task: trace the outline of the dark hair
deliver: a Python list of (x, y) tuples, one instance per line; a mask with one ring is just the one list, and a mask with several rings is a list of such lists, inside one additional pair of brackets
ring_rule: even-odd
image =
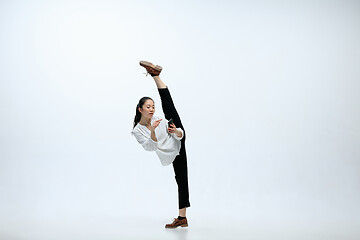
[(151, 100), (154, 102), (150, 97), (142, 97), (139, 101), (139, 102), (136, 107), (136, 114), (134, 119), (133, 128), (135, 127), (140, 120), (141, 118), (141, 111), (140, 113), (139, 108), (143, 108), (142, 107), (146, 101), (150, 99)]

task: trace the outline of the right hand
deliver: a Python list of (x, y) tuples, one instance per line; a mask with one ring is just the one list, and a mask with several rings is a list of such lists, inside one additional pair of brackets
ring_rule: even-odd
[(158, 119), (160, 120), (157, 120), (153, 122), (153, 126), (152, 126), (154, 130), (157, 126), (158, 128), (158, 126), (162, 120), (163, 119)]

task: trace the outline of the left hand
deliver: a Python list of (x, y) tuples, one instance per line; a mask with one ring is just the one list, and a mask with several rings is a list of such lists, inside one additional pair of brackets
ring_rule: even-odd
[(168, 132), (171, 133), (176, 133), (177, 135), (178, 131), (176, 128), (175, 124), (170, 124), (170, 127), (168, 127)]

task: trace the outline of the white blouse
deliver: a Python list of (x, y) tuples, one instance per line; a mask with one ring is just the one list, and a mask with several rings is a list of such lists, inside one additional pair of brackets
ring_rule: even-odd
[[(135, 126), (131, 133), (135, 136), (136, 140), (142, 145), (145, 150), (150, 151), (156, 151), (162, 165), (165, 166), (170, 164), (174, 161), (175, 157), (179, 154), (181, 146), (181, 140), (184, 135), (182, 128), (176, 128), (182, 132), (182, 135), (180, 139), (175, 133), (168, 133), (168, 120), (163, 117), (159, 125), (155, 129), (155, 134), (157, 139), (157, 143), (151, 139), (151, 132), (146, 126), (139, 123)], [(151, 120), (151, 126), (153, 122), (161, 118), (157, 116), (153, 116)]]

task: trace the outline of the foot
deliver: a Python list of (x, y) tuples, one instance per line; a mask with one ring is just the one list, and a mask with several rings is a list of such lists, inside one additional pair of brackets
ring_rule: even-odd
[(162, 67), (157, 65), (155, 65), (149, 62), (145, 61), (140, 61), (140, 65), (144, 67), (147, 71), (147, 73), (151, 75), (152, 76), (159, 76), (160, 72), (162, 71)]
[(182, 219), (184, 220), (179, 220), (178, 218), (174, 218), (174, 219), (173, 223), (169, 224), (166, 224), (165, 228), (177, 228), (179, 226), (184, 227), (188, 227), (188, 225), (187, 218)]

